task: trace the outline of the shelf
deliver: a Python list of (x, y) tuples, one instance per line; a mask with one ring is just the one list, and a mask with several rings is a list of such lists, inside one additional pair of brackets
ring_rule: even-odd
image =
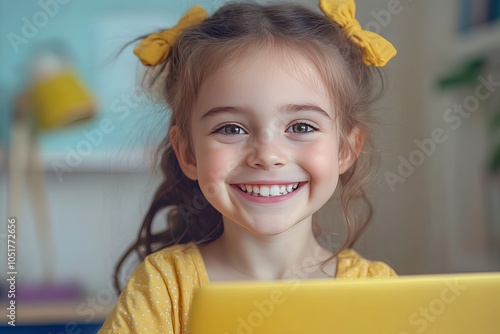
[(112, 153), (106, 152), (94, 152), (87, 156), (72, 156), (59, 152), (43, 152), (41, 158), (41, 169), (47, 172), (71, 172), (75, 171), (80, 172), (142, 172), (150, 170), (152, 166), (152, 156), (142, 151), (137, 150), (135, 151), (119, 153), (117, 152)]
[[(120, 153), (118, 152), (94, 152), (88, 156), (80, 157), (71, 156), (62, 152), (41, 152), (39, 168), (42, 172), (53, 173), (63, 173), (82, 172), (86, 173), (97, 172), (144, 172), (151, 171), (153, 166), (153, 153), (145, 153), (143, 150), (137, 150), (133, 151)], [(8, 171), (8, 150), (0, 150), (0, 170)]]
[[(71, 322), (78, 323), (103, 322), (114, 307), (114, 302), (113, 305), (100, 306), (92, 308), (83, 301), (39, 302), (26, 302), (20, 301), (15, 303), (18, 304), (16, 312), (16, 324), (20, 325), (37, 324), (44, 324), (67, 323)], [(8, 307), (4, 300), (0, 305), (0, 307), (4, 310)]]
[(495, 22), (490, 23), (474, 28), (470, 31), (461, 33), (456, 35), (453, 51), (455, 51), (455, 55), (461, 57), (474, 57), (483, 54), (487, 54), (493, 51), (500, 49), (500, 20)]

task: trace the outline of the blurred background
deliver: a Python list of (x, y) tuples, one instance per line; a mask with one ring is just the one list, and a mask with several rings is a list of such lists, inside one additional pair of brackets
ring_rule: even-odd
[[(95, 330), (117, 300), (111, 283), (115, 263), (135, 237), (157, 182), (151, 167), (152, 152), (167, 127), (161, 109), (147, 100), (140, 88), (141, 67), (128, 46), (118, 58), (117, 53), (126, 43), (143, 34), (173, 25), (193, 4), (198, 3), (211, 12), (227, 0), (185, 1), (155, 0), (141, 1), (54, 0), (6, 1), (0, 2), (0, 238), (3, 250), (7, 249), (9, 218), (15, 218), (16, 248), (17, 324), (45, 325), (37, 332), (81, 332)], [(375, 129), (375, 138), (381, 157), (378, 179), (369, 190), (375, 209), (373, 222), (356, 247), (365, 257), (387, 261), (400, 275), (413, 274), (500, 271), (500, 1), (496, 0), (357, 0), (357, 17), (364, 28), (380, 33), (395, 45), (399, 55), (385, 68), (388, 77), (387, 94), (375, 109), (380, 122)], [(8, 256), (2, 254), (0, 258), (1, 304), (7, 303)], [(295, 1), (316, 8), (316, 0)]]

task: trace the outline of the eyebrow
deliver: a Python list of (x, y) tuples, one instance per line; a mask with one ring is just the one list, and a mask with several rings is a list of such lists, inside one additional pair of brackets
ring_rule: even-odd
[(280, 112), (289, 113), (295, 113), (305, 111), (312, 111), (316, 112), (325, 116), (329, 119), (331, 119), (330, 115), (324, 110), (321, 108), (315, 105), (307, 104), (287, 104), (289, 105), (285, 105), (280, 108)]
[[(331, 116), (327, 112), (321, 108), (315, 105), (309, 104), (287, 104), (280, 107), (279, 112), (282, 113), (296, 113), (306, 111), (313, 111), (331, 120)], [(201, 120), (207, 118), (213, 117), (219, 114), (228, 113), (232, 113), (249, 112), (246, 108), (235, 107), (229, 106), (223, 107), (216, 107), (209, 110), (199, 119)]]

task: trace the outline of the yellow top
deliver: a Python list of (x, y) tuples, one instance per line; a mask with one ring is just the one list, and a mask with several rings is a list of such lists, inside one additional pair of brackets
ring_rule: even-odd
[[(202, 256), (196, 245), (189, 244), (187, 245), (178, 245), (166, 248), (150, 255), (135, 269), (120, 296), (117, 304), (98, 333), (102, 334), (109, 333), (160, 333), (171, 334), (186, 333), (189, 312), (193, 291), (199, 287), (210, 283)], [(363, 278), (376, 278), (393, 277), (397, 274), (386, 264), (382, 262), (374, 262), (364, 259), (352, 249), (348, 249), (341, 252), (337, 258), (337, 265), (336, 278), (348, 279)]]

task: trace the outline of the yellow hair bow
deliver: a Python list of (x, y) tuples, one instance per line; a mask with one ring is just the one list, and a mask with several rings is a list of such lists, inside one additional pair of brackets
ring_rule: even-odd
[(207, 16), (207, 12), (200, 5), (195, 5), (186, 13), (174, 27), (154, 33), (148, 36), (134, 49), (134, 53), (141, 61), (146, 66), (154, 66), (164, 61), (168, 54), (169, 49), (175, 42), (180, 33), (184, 30), (202, 22)]
[(363, 59), (365, 64), (380, 67), (384, 66), (389, 60), (395, 56), (397, 52), (393, 45), (381, 36), (373, 32), (362, 29), (360, 24), (355, 18), (355, 5), (354, 0), (320, 0), (319, 3), (320, 8), (323, 13), (340, 25), (351, 39), (357, 44), (361, 46), (363, 51)]

